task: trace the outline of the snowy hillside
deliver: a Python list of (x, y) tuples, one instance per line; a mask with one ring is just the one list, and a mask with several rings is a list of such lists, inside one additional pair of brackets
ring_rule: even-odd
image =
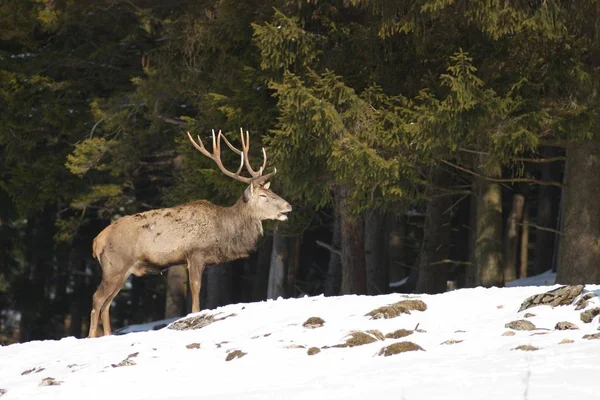
[[(43, 341), (0, 347), (0, 400), (19, 399), (263, 399), (439, 399), (481, 400), (585, 398), (600, 398), (600, 340), (593, 340), (598, 334), (598, 318), (592, 310), (600, 305), (600, 299), (593, 297), (577, 311), (575, 304), (586, 292), (600, 291), (600, 286), (587, 286), (572, 304), (553, 307), (544, 305), (518, 311), (525, 298), (559, 287), (551, 286), (457, 290), (440, 295), (410, 295), (318, 297), (232, 305), (189, 316), (157, 331), (139, 332), (97, 339)], [(530, 321), (536, 328), (532, 330), (508, 329), (505, 325), (516, 320)], [(570, 322), (580, 329), (555, 330), (557, 322)], [(312, 316), (325, 320), (321, 327), (317, 321), (311, 326), (302, 325)], [(365, 315), (376, 309), (405, 300), (414, 300), (371, 313), (375, 318)], [(581, 315), (585, 310), (591, 322), (582, 322)], [(531, 325), (522, 321), (516, 325), (531, 329)], [(349, 341), (349, 333), (360, 330)], [(400, 350), (414, 350), (390, 355)]]

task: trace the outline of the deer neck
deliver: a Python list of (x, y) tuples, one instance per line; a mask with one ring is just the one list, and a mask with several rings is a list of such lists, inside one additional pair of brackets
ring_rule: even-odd
[(255, 216), (251, 208), (241, 199), (233, 205), (227, 208), (226, 212), (224, 212), (220, 220), (220, 234), (229, 240), (221, 242), (221, 250), (223, 255), (227, 258), (237, 258), (247, 256), (249, 252), (253, 250), (257, 241), (263, 234), (262, 221)]

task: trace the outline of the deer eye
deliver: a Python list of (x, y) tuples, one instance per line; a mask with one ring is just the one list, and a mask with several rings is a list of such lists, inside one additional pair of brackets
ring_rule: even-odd
[(260, 197), (265, 198), (266, 198), (268, 197), (264, 194), (260, 194)]

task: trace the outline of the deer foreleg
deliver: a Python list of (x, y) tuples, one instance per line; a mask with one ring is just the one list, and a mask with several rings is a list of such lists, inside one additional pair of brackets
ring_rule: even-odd
[(199, 299), (200, 295), (201, 284), (202, 274), (205, 267), (204, 263), (200, 260), (194, 258), (188, 259), (188, 267), (189, 281), (192, 298), (192, 313), (196, 313), (200, 311)]

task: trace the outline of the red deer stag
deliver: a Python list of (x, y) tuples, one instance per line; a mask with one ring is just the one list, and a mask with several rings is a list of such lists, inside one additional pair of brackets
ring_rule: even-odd
[[(111, 335), (111, 329), (109, 312), (112, 301), (130, 275), (142, 276), (147, 273), (159, 273), (174, 265), (187, 264), (192, 300), (192, 312), (200, 312), (199, 299), (202, 273), (206, 266), (246, 257), (254, 250), (257, 239), (263, 234), (262, 220), (272, 220), (285, 221), (292, 208), (290, 204), (269, 189), (270, 182), (265, 182), (274, 175), (276, 171), (263, 175), (267, 160), (266, 153), (263, 148), (263, 163), (257, 172), (252, 168), (248, 158), (249, 144), (249, 133), (241, 131), (242, 151), (236, 148), (219, 132), (216, 137), (213, 129), (212, 136), (213, 153), (206, 150), (199, 136), (197, 142), (187, 133), (191, 142), (198, 151), (215, 162), (225, 175), (249, 185), (234, 205), (227, 207), (217, 206), (204, 199), (170, 208), (158, 209), (122, 217), (104, 229), (93, 241), (93, 256), (98, 259), (102, 269), (102, 280), (93, 297), (89, 337), (96, 337), (100, 314), (105, 335)], [(239, 169), (234, 173), (225, 168), (220, 158), (221, 138), (241, 159)], [(240, 173), (244, 165), (251, 177), (243, 177)]]

